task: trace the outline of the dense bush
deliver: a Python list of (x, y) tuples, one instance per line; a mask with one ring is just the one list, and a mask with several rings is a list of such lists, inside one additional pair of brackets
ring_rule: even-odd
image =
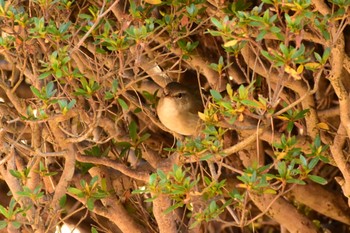
[[(1, 35), (0, 40), (1, 95), (0, 171), (2, 182), (0, 227), (9, 232), (54, 232), (56, 227), (64, 222), (87, 232), (320, 232), (348, 232), (349, 226), (350, 167), (348, 163), (350, 127), (350, 70), (349, 13), (350, 0), (323, 1), (319, 0), (206, 1), (200, 0), (90, 1), (58, 0), (8, 1), (0, 0)], [(171, 81), (177, 81), (200, 92), (205, 108), (199, 115), (202, 126), (194, 136), (182, 136), (170, 131), (159, 122), (155, 109), (163, 87)]]

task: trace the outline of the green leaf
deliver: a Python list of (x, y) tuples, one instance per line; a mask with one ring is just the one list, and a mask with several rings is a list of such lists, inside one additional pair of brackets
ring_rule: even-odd
[(226, 109), (228, 110), (232, 110), (233, 108), (232, 103), (227, 101), (228, 102), (224, 101), (226, 102), (222, 102), (221, 101), (220, 106), (222, 106)]
[(98, 181), (99, 177), (97, 176), (95, 176), (90, 180), (89, 185), (90, 187), (94, 186), (94, 184)]
[(199, 224), (202, 222), (198, 221), (195, 221), (190, 225), (189, 229), (193, 229), (194, 228)]
[(281, 32), (281, 29), (278, 27), (274, 26), (273, 25), (270, 29), (271, 32), (276, 33), (276, 34)]
[(274, 60), (273, 59), (273, 57), (266, 51), (264, 50), (262, 50), (260, 51), (263, 56), (270, 61)]
[(23, 177), (21, 172), (14, 170), (11, 169), (10, 172), (11, 175), (19, 179), (21, 179)]
[(139, 138), (138, 142), (140, 142), (138, 143), (143, 142), (149, 138), (150, 138), (151, 135), (148, 133), (147, 133), (143, 135)]
[(303, 54), (304, 56), (305, 51), (305, 47), (304, 44), (301, 44), (300, 48), (293, 54), (292, 54), (291, 58), (293, 59), (301, 57)]
[(0, 213), (6, 218), (10, 218), (10, 217), (7, 210), (4, 206), (0, 205)]
[(65, 193), (59, 200), (59, 206), (62, 208), (64, 208), (66, 204), (67, 196)]
[(316, 158), (311, 159), (308, 165), (307, 166), (308, 169), (311, 170), (317, 165), (320, 159), (318, 158), (320, 157), (316, 157)]
[(46, 86), (45, 89), (46, 93), (46, 97), (49, 98), (53, 96), (56, 92), (58, 90), (54, 89), (55, 85), (54, 87), (54, 82), (50, 81)]
[(264, 23), (268, 23), (270, 18), (269, 15), (270, 12), (268, 8), (264, 13), (263, 16), (263, 20), (266, 22)]
[(277, 38), (281, 41), (285, 41), (285, 35), (282, 33), (276, 33)]
[[(162, 180), (163, 180), (167, 179), (167, 176), (162, 170), (158, 169), (157, 172), (157, 174), (154, 174), (157, 175), (158, 173), (159, 178)], [(153, 177), (155, 179), (157, 178), (155, 177), (157, 176)]]
[(16, 229), (19, 229), (21, 226), (23, 224), (17, 221), (13, 221), (11, 222), (12, 226)]
[(317, 61), (321, 63), (322, 61), (322, 59), (320, 55), (316, 52), (314, 52), (314, 55)]
[(3, 220), (1, 220), (0, 223), (0, 230), (1, 230), (7, 227), (8, 223), (7, 225), (7, 221)]
[(258, 173), (262, 173), (269, 170), (271, 166), (271, 164), (267, 164), (263, 166), (261, 166), (256, 169)]
[(133, 120), (129, 125), (129, 135), (132, 140), (132, 141), (136, 142), (137, 138), (137, 125)]
[(190, 16), (194, 16), (195, 14), (198, 10), (197, 10), (195, 5), (193, 3), (189, 6), (186, 6), (186, 9), (187, 11)]
[(221, 94), (217, 91), (212, 89), (211, 91), (210, 89), (210, 92), (212, 96), (215, 100), (221, 100), (223, 98)]
[(144, 201), (147, 202), (149, 203), (154, 201), (157, 197), (158, 196), (154, 196), (151, 198), (149, 198)]
[(206, 176), (204, 176), (204, 181), (207, 186), (209, 186), (211, 182), (212, 182), (210, 178)]
[(258, 108), (259, 106), (259, 105), (256, 101), (245, 99), (240, 102), (246, 106), (250, 107), (254, 107)]
[(76, 100), (74, 99), (72, 99), (67, 106), (68, 109), (70, 109), (76, 104)]
[(91, 229), (91, 233), (98, 233), (98, 232), (95, 227), (92, 227)]
[(21, 196), (25, 196), (30, 197), (32, 193), (32, 192), (28, 187), (24, 186), (23, 189), (23, 191), (18, 191), (17, 194)]
[(213, 70), (218, 71), (219, 69), (218, 70), (218, 65), (216, 63), (212, 63), (208, 66)]
[(313, 181), (319, 184), (324, 185), (328, 183), (328, 181), (322, 177), (315, 175), (308, 175), (308, 178)]
[(59, 28), (60, 33), (62, 33), (62, 34), (66, 32), (71, 24), (70, 20), (69, 22), (61, 24)]
[(132, 193), (133, 194), (143, 194), (147, 192), (146, 190), (142, 189), (135, 189), (137, 190), (133, 190)]
[(329, 163), (330, 162), (329, 158), (328, 158), (324, 156), (319, 156), (320, 160), (325, 163)]
[(331, 49), (330, 48), (326, 48), (323, 54), (322, 59), (322, 64), (325, 64), (327, 61), (330, 55)]
[(116, 93), (118, 89), (119, 84), (118, 81), (119, 80), (114, 79), (112, 82), (112, 89), (111, 87), (112, 93)]
[(283, 55), (287, 56), (289, 54), (289, 50), (287, 46), (286, 46), (282, 43), (281, 42), (280, 47), (279, 45), (281, 52), (282, 50)]
[(174, 176), (176, 180), (181, 181), (184, 177), (185, 175), (180, 166), (179, 168), (177, 165), (174, 165), (174, 168), (173, 168), (175, 172), (175, 175)]
[(209, 211), (212, 213), (216, 211), (217, 209), (218, 211), (218, 207), (215, 201), (211, 201), (210, 205), (209, 206)]
[(88, 83), (85, 77), (82, 77), (79, 79), (84, 89), (86, 90), (88, 86)]
[(219, 22), (216, 18), (212, 17), (211, 20), (212, 23), (220, 30), (224, 29), (223, 28), (223, 26), (220, 21)]
[(40, 91), (36, 88), (34, 86), (30, 86), (30, 88), (34, 95), (39, 98), (42, 99), (42, 95)]
[(40, 79), (44, 79), (52, 74), (52, 71), (48, 71), (46, 72), (45, 72), (41, 74), (40, 74), (38, 78)]
[[(146, 91), (143, 91), (142, 94), (146, 99), (147, 100), (151, 102), (152, 103), (154, 103), (156, 98), (155, 98), (157, 93), (153, 94), (150, 93)], [(155, 91), (158, 92), (158, 91), (159, 90)]]
[(117, 100), (119, 104), (124, 110), (128, 110), (129, 107), (128, 106), (124, 100), (120, 98), (117, 99)]
[(200, 161), (205, 161), (211, 159), (213, 156), (213, 154), (209, 153), (204, 156), (200, 158)]
[(84, 19), (91, 20), (92, 18), (92, 16), (91, 15), (83, 14), (79, 14), (78, 17), (82, 19)]
[(256, 38), (257, 43), (258, 42), (264, 39), (264, 36), (269, 32), (266, 30), (262, 30), (258, 35)]
[(220, 36), (223, 34), (221, 32), (215, 31), (209, 29), (207, 30), (208, 32), (209, 33), (213, 36)]
[[(263, 27), (264, 25), (262, 22), (258, 21), (251, 21), (250, 23), (249, 21), (249, 26), (256, 27)], [(254, 20), (258, 20), (261, 18), (257, 16), (251, 16), (253, 17), (249, 17)]]
[(301, 185), (305, 185), (307, 183), (302, 180), (296, 179), (287, 179), (286, 182), (289, 183), (293, 183)]
[(75, 92), (73, 93), (78, 96), (80, 95), (85, 96), (89, 96), (85, 90), (80, 88), (77, 88)]
[(167, 214), (178, 208), (183, 206), (185, 204), (181, 203), (177, 203), (177, 204), (171, 206), (164, 211), (164, 214)]
[(295, 122), (291, 121), (289, 122), (288, 122), (287, 126), (287, 130), (290, 134), (291, 133), (294, 127), (294, 123)]
[(331, 38), (330, 34), (327, 30), (321, 29), (321, 32), (325, 40), (328, 40), (326, 41), (330, 40), (330, 36)]
[(321, 145), (321, 141), (319, 133), (317, 136), (316, 134), (316, 137), (314, 141), (314, 144), (315, 148), (319, 148)]
[(61, 63), (65, 65), (62, 66), (62, 70), (66, 72), (67, 70), (68, 72), (68, 67), (64, 64), (66, 64), (71, 60), (70, 57), (66, 56), (68, 57), (64, 57), (61, 62)]
[(300, 155), (300, 158), (301, 164), (303, 167), (307, 167), (307, 162), (306, 158), (302, 155)]
[(63, 73), (61, 69), (57, 69), (59, 70), (56, 70), (55, 75), (57, 78), (61, 78), (63, 75)]
[(69, 187), (68, 190), (69, 192), (80, 197), (83, 197), (84, 196), (84, 192), (81, 190), (73, 187)]
[(283, 160), (282, 162), (278, 162), (277, 166), (278, 172), (281, 177), (285, 177), (287, 169), (286, 164)]
[(224, 64), (224, 61), (223, 56), (220, 56), (218, 63), (218, 64), (221, 68)]
[(114, 98), (114, 94), (110, 92), (105, 92), (105, 97), (104, 95), (105, 100), (109, 100)]
[(305, 109), (300, 111), (295, 115), (294, 120), (299, 120), (305, 118), (306, 115), (309, 111), (309, 109)]
[(61, 109), (68, 107), (67, 106), (67, 100), (63, 99), (58, 100), (57, 102), (59, 105)]
[(95, 200), (93, 198), (89, 198), (86, 203), (88, 210), (92, 211), (94, 208), (94, 204)]

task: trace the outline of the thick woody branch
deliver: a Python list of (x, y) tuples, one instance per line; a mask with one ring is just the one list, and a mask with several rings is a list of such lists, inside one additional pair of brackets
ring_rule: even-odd
[[(344, 155), (343, 148), (347, 137), (346, 135), (346, 131), (342, 124), (340, 125), (336, 135), (334, 139), (333, 143), (330, 147), (331, 152), (335, 163), (341, 172), (343, 176), (344, 177), (338, 177), (337, 180), (343, 191), (345, 196), (349, 198), (350, 196), (350, 165), (347, 156)], [(348, 199), (348, 204), (350, 207), (350, 199)]]
[[(126, 210), (122, 205), (119, 200), (112, 198), (105, 198), (104, 201), (105, 202), (105, 206), (97, 202), (94, 203), (94, 207), (93, 212), (108, 219), (118, 226), (118, 227), (122, 232), (127, 233), (129, 232), (142, 233), (144, 232), (144, 228), (137, 223), (136, 223), (134, 219), (131, 218), (129, 214)], [(85, 199), (74, 196), (74, 198), (78, 200), (85, 205), (86, 205), (86, 201)]]
[(97, 164), (112, 168), (132, 178), (143, 181), (147, 182), (149, 180), (149, 176), (150, 172), (148, 171), (144, 171), (134, 170), (124, 165), (112, 160), (105, 158), (100, 158), (88, 156), (84, 156), (79, 153), (77, 153), (77, 160), (81, 162)]
[[(170, 213), (166, 215), (164, 212), (166, 209), (172, 206), (172, 202), (168, 196), (164, 194), (159, 194), (161, 195), (156, 195), (156, 199), (153, 202), (153, 212), (158, 224), (160, 233), (175, 233), (177, 232), (177, 228), (176, 226), (174, 213), (173, 211)], [(151, 195), (154, 196), (155, 194)]]
[(311, 220), (310, 220), (305, 216), (298, 212), (298, 211), (291, 203), (287, 202), (284, 198), (280, 197), (276, 198), (275, 195), (264, 194), (260, 195), (250, 193), (249, 197), (250, 196), (256, 206), (264, 213), (265, 213), (284, 227), (290, 232), (314, 233), (318, 232), (316, 227)]
[[(116, 196), (100, 199), (105, 209), (101, 206), (97, 204), (95, 207), (94, 212), (109, 219), (112, 222), (117, 225), (122, 232), (143, 232), (143, 228), (131, 215), (123, 205), (120, 199), (119, 200)], [(97, 176), (100, 178), (105, 177), (108, 189), (112, 189), (112, 181), (110, 176), (108, 175), (106, 170), (95, 167), (88, 170), (92, 177)]]
[(320, 213), (333, 219), (344, 223), (350, 226), (350, 210), (348, 205), (344, 201), (343, 196), (339, 193), (332, 192), (320, 185), (315, 183), (310, 182), (305, 185), (295, 185), (291, 191), (287, 194), (291, 199), (303, 204)]
[(66, 137), (63, 132), (59, 129), (58, 122), (54, 121), (49, 121), (49, 125), (53, 135), (54, 135), (54, 139), (57, 144), (57, 147), (66, 152), (64, 156), (65, 160), (64, 168), (62, 174), (58, 183), (55, 189), (55, 193), (52, 200), (51, 207), (55, 210), (59, 209), (59, 202), (63, 195), (65, 195), (69, 182), (72, 178), (75, 170), (76, 152), (77, 153), (72, 144), (66, 142)]

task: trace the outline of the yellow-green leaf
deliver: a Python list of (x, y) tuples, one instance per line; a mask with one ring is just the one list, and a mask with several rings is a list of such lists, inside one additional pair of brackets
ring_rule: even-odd
[(224, 45), (224, 47), (230, 47), (235, 46), (238, 42), (238, 40), (233, 40), (226, 42)]
[(303, 65), (299, 65), (297, 69), (297, 74), (301, 74), (303, 72), (304, 68), (304, 66)]
[(277, 116), (277, 118), (285, 121), (289, 121), (289, 118), (284, 116)]
[(230, 84), (228, 83), (227, 82), (226, 89), (228, 94), (231, 99), (233, 96), (233, 90)]
[(289, 66), (285, 66), (285, 69), (284, 67), (285, 72), (289, 74), (296, 80), (300, 80), (301, 78), (297, 71), (291, 67)]
[(321, 64), (319, 63), (313, 62), (309, 62), (311, 63), (307, 63), (304, 65), (306, 69), (313, 70), (315, 70), (321, 68)]
[(198, 115), (201, 120), (206, 121), (207, 120), (207, 116), (203, 113), (202, 112), (198, 112)]
[(153, 5), (161, 4), (163, 2), (160, 0), (145, 0), (145, 2)]

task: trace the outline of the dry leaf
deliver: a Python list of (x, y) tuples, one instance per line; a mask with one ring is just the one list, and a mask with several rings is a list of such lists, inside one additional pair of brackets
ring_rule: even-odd
[(328, 124), (324, 123), (325, 122), (321, 122), (317, 124), (317, 127), (320, 129), (327, 130), (328, 132), (329, 128)]

